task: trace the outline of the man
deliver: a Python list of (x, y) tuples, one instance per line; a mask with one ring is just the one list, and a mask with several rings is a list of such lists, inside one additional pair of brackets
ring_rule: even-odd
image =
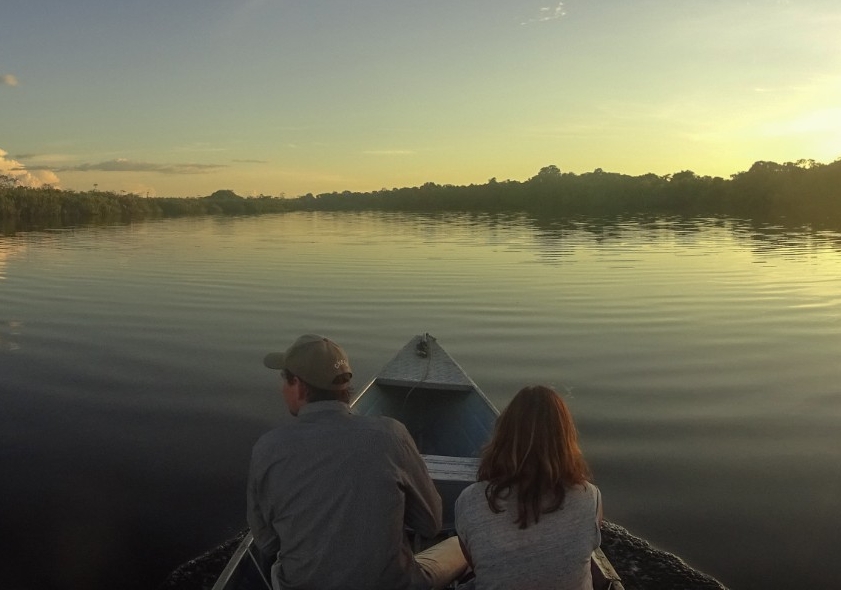
[(267, 367), (281, 371), (283, 397), (291, 414), (297, 418), (263, 435), (253, 447), (249, 478), (247, 519), (257, 545), (264, 555), (275, 555), (271, 579), (275, 590), (425, 589), (442, 587), (462, 572), (466, 565), (460, 551), (453, 553), (454, 537), (445, 541), (447, 547), (415, 560), (404, 527), (428, 538), (436, 535), (441, 527), (441, 500), (410, 435), (401, 423), (390, 418), (354, 415), (349, 408), (351, 367), (345, 352), (333, 340), (309, 333), (297, 339), (285, 352), (268, 354), (263, 361)]

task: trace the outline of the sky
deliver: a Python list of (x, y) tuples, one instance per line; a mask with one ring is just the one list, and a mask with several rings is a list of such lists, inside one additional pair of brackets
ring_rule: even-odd
[(806, 158), (829, 164), (841, 156), (841, 3), (837, 0), (394, 0), (4, 0), (0, 18), (0, 172), (30, 187), (45, 184), (76, 191), (103, 190), (153, 196), (200, 197), (225, 188), (241, 195), (295, 196), (338, 191), (369, 191), (434, 183), (461, 185), (530, 178), (550, 164), (577, 175), (600, 168), (611, 173), (665, 175), (685, 170), (727, 178), (761, 159), (782, 163)]

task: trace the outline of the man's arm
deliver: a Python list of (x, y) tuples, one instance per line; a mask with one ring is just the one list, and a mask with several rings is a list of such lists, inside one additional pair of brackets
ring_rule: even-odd
[(413, 439), (402, 424), (397, 422), (401, 441), (405, 482), (405, 524), (422, 536), (428, 538), (434, 537), (440, 530), (442, 525), (442, 501), (429, 474), (425, 463), (418, 451)]
[(272, 525), (271, 521), (262, 504), (259, 483), (262, 479), (255, 471), (253, 457), (249, 471), (247, 491), (247, 521), (257, 547), (265, 558), (271, 557), (271, 562), (275, 559), (280, 547), (280, 541)]

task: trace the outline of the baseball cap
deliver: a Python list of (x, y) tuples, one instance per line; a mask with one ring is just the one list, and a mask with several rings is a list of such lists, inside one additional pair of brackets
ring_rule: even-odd
[(284, 352), (277, 352), (266, 355), (263, 362), (266, 367), (277, 370), (287, 370), (309, 384), (319, 389), (332, 390), (340, 390), (346, 387), (346, 383), (336, 384), (332, 383), (337, 376), (352, 372), (348, 357), (341, 347), (331, 340), (323, 336), (315, 334), (306, 334), (301, 336)]

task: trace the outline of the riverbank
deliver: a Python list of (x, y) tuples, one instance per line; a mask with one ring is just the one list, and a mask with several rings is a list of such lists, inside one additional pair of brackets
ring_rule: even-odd
[(78, 192), (56, 189), (49, 186), (37, 188), (18, 186), (14, 178), (0, 174), (0, 232), (10, 234), (27, 230), (138, 222), (151, 219), (212, 215), (238, 216), (301, 211), (358, 212), (362, 211), (411, 212), (435, 215), (457, 212), (484, 215), (504, 214), (525, 215), (539, 219), (567, 219), (579, 217), (612, 218), (619, 216), (701, 218), (734, 217), (776, 227), (838, 229), (841, 219), (841, 159), (827, 165), (809, 160), (783, 163), (756, 161), (749, 170), (732, 175), (729, 179), (697, 175), (689, 170), (663, 176), (648, 174), (637, 176), (607, 172), (599, 168), (588, 174), (563, 173), (557, 166), (546, 166), (530, 180), (497, 182), (495, 178), (482, 185), (458, 186), (428, 182), (419, 186), (364, 192), (343, 191), (290, 198), (265, 195), (243, 197), (227, 189), (196, 198), (144, 197), (134, 193), (99, 191)]
[[(635, 536), (622, 527), (606, 521), (602, 526), (602, 549), (620, 576), (626, 590), (726, 590), (725, 586), (711, 576), (693, 568), (676, 555), (657, 549), (645, 540)], [(245, 534), (245, 530), (237, 536), (210, 550), (204, 554), (179, 566), (161, 585), (160, 590), (209, 590)]]

